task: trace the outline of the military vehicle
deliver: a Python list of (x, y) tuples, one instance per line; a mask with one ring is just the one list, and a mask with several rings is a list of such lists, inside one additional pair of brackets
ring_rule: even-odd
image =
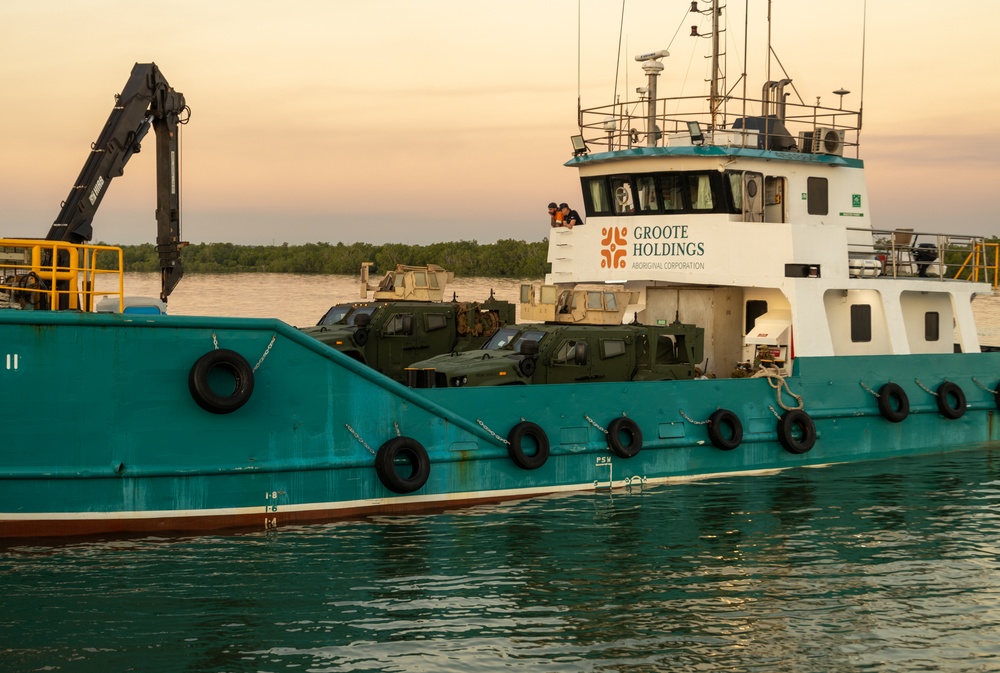
[(370, 263), (364, 263), (361, 275), (361, 301), (344, 303), (331, 307), (315, 326), (302, 328), (303, 332), (402, 383), (406, 369), (412, 362), (440, 354), (480, 348), (501, 326), (515, 322), (515, 307), (512, 303), (495, 299), (493, 294), (484, 302), (443, 301), (445, 289), (453, 274), (436, 265), (418, 266), (399, 265), (375, 285), (369, 284)]
[(410, 387), (453, 387), (576, 382), (691, 379), (695, 377), (695, 365), (702, 361), (704, 349), (704, 329), (677, 321), (668, 325), (621, 324), (633, 293), (606, 286), (560, 290), (553, 286), (542, 286), (539, 294), (529, 285), (522, 287), (521, 320), (540, 320), (544, 322), (503, 327), (479, 350), (447, 354), (414, 363), (409, 369), (406, 382)]

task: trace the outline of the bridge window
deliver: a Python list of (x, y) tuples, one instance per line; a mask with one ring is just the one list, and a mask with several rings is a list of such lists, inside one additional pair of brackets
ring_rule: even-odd
[(684, 186), (686, 182), (686, 177), (681, 174), (668, 174), (661, 176), (661, 184), (663, 207), (666, 212), (682, 212), (686, 209), (683, 194)]
[(642, 176), (637, 178), (636, 183), (638, 194), (640, 211), (658, 211), (658, 197), (655, 178), (652, 176)]
[(691, 196), (691, 202), (693, 210), (705, 211), (709, 211), (713, 210), (713, 204), (712, 189), (708, 175), (694, 175), (690, 176), (689, 185)]
[(607, 215), (611, 214), (610, 202), (608, 196), (607, 185), (604, 178), (584, 179), (584, 192), (587, 215)]
[(628, 176), (615, 176), (610, 179), (611, 186), (611, 190), (614, 200), (614, 210), (616, 214), (633, 214), (635, 210), (632, 189), (631, 178)]
[(725, 184), (723, 175), (716, 171), (697, 171), (693, 172), (673, 172), (649, 174), (604, 176), (583, 178), (582, 182), (586, 213), (590, 216), (631, 215), (727, 212), (732, 211), (729, 185)]

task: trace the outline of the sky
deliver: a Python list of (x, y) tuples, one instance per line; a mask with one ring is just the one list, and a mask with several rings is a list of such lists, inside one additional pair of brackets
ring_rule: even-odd
[[(548, 235), (547, 202), (562, 201), (583, 210), (577, 172), (563, 165), (571, 156), (578, 97), (585, 108), (609, 104), (616, 93), (634, 92), (643, 75), (633, 55), (669, 48), (659, 95), (699, 95), (706, 92), (708, 40), (689, 37), (691, 24), (708, 34), (707, 19), (687, 13), (691, 0), (625, 0), (590, 0), (395, 0), (175, 1), (162, 5), (89, 0), (3, 0), (0, 14), (0, 236), (45, 236), (82, 166), (135, 62), (155, 62), (173, 87), (184, 94), (193, 116), (182, 132), (182, 238), (192, 243), (219, 242), (253, 245), (354, 242), (425, 244), (441, 241), (541, 240)], [(746, 65), (751, 93), (764, 82), (768, 7), (772, 13), (771, 44), (804, 102), (835, 105), (834, 89), (848, 88), (843, 107), (857, 109), (864, 91), (861, 158), (866, 162), (873, 227), (1000, 236), (1000, 221), (991, 205), (1000, 180), (1000, 40), (1000, 2), (984, 0), (957, 3), (923, 0), (729, 0), (727, 47), (732, 82)], [(131, 245), (155, 240), (155, 170), (152, 132), (121, 178), (113, 180), (94, 221), (95, 241)], [(751, 18), (747, 46), (743, 46), (745, 6)]]

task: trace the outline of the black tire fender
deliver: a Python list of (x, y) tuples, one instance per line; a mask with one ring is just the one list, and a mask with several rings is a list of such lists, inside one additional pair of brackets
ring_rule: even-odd
[[(936, 395), (937, 405), (940, 412), (945, 418), (952, 420), (960, 418), (965, 414), (967, 407), (967, 400), (963, 390), (955, 383), (949, 381), (945, 381), (936, 389)], [(954, 404), (951, 403), (954, 398)]]
[[(643, 439), (641, 429), (635, 421), (626, 417), (616, 417), (609, 425), (607, 431), (607, 442), (610, 449), (616, 456), (623, 458), (632, 458), (641, 451)], [(627, 442), (622, 440), (623, 435), (627, 436)]]
[[(195, 402), (205, 410), (217, 414), (226, 414), (234, 412), (245, 404), (251, 397), (254, 387), (254, 371), (245, 358), (238, 353), (228, 349), (215, 349), (200, 357), (191, 368), (189, 374), (189, 390)], [(212, 372), (218, 369), (226, 371), (233, 376), (233, 391), (227, 395), (220, 395), (212, 389), (209, 379)]]
[[(533, 422), (523, 421), (513, 427), (508, 435), (508, 450), (511, 460), (519, 467), (526, 470), (532, 470), (542, 467), (548, 459), (550, 448), (549, 441), (546, 434), (542, 428)], [(524, 451), (523, 442), (526, 436), (535, 442), (537, 449), (533, 455), (529, 455)]]
[[(735, 449), (741, 444), (743, 437), (743, 428), (739, 417), (733, 412), (727, 409), (718, 409), (710, 415), (707, 430), (710, 441), (718, 449), (727, 451)], [(727, 433), (727, 428), (731, 431)]]
[[(425, 448), (415, 439), (403, 435), (389, 440), (382, 445), (376, 454), (375, 463), (376, 474), (384, 486), (395, 493), (406, 494), (418, 490), (426, 483), (430, 473), (430, 460)], [(410, 474), (402, 473), (400, 468), (405, 469), (408, 462)], [(404, 462), (397, 461), (404, 458)]]
[(803, 454), (811, 450), (815, 444), (817, 437), (817, 430), (814, 422), (806, 412), (800, 409), (787, 410), (780, 418), (778, 424), (778, 439), (782, 446), (789, 452), (795, 454)]
[(878, 408), (882, 416), (887, 420), (893, 423), (900, 423), (908, 417), (910, 410), (908, 397), (902, 387), (897, 384), (890, 382), (882, 386), (878, 392)]

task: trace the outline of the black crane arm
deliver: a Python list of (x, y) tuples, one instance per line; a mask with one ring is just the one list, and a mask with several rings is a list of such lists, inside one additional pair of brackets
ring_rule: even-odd
[(179, 179), (179, 127), (188, 121), (190, 114), (183, 95), (171, 88), (155, 63), (136, 63), (124, 88), (117, 98), (116, 103), (79, 176), (73, 186), (46, 238), (76, 243), (91, 241), (93, 234), (92, 221), (112, 178), (121, 176), (131, 156), (140, 151), (140, 143), (152, 125), (156, 137), (157, 189), (157, 248), (161, 270), (161, 298), (163, 302), (184, 275), (179, 252), (186, 244), (181, 241)]

